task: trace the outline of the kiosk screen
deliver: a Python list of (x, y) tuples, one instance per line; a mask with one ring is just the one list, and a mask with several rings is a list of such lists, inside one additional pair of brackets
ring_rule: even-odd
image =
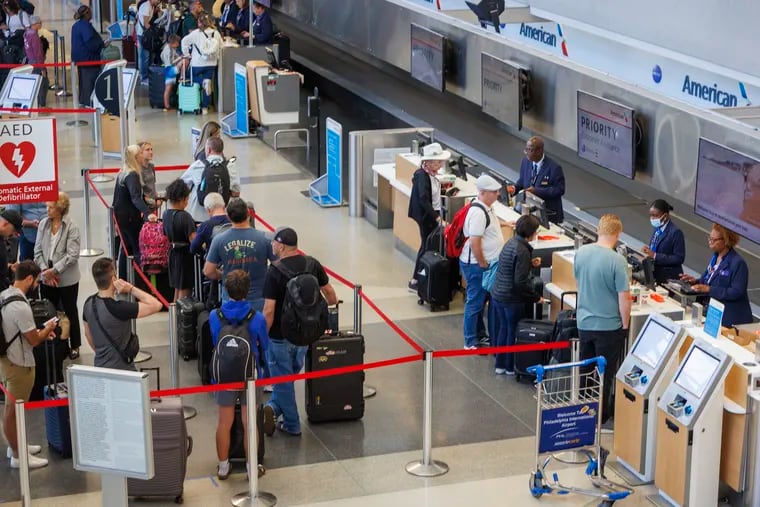
[(720, 364), (720, 360), (709, 354), (698, 347), (693, 347), (684, 362), (675, 380), (675, 383), (698, 398), (702, 397), (707, 386)]
[(8, 99), (14, 102), (28, 102), (34, 100), (34, 92), (36, 80), (36, 76), (32, 77), (20, 76), (13, 76), (8, 95)]
[(641, 332), (636, 345), (633, 350), (633, 355), (647, 365), (653, 369), (657, 367), (670, 343), (675, 333), (655, 320), (649, 319)]

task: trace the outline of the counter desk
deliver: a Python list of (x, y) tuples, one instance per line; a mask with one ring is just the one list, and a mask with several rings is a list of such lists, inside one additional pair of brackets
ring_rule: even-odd
[(264, 45), (248, 47), (235, 45), (226, 44), (221, 47), (217, 73), (218, 75), (218, 85), (217, 96), (218, 100), (217, 111), (223, 116), (235, 110), (235, 62), (245, 66), (247, 61), (256, 60), (269, 61), (268, 50), (271, 50), (276, 56), (278, 51), (277, 45), (270, 46)]
[[(420, 155), (403, 153), (396, 156), (396, 162), (392, 164), (377, 164), (372, 166), (378, 191), (378, 224), (391, 222), (391, 215), (396, 248), (411, 257), (415, 257), (420, 244), (419, 227), (408, 215), (409, 200), (411, 195), (412, 176), (420, 164)], [(549, 230), (541, 228), (539, 238), (533, 246), (535, 255), (542, 257), (542, 267), (550, 267), (552, 260), (552, 253), (559, 250), (574, 248), (574, 241), (564, 234), (564, 230), (552, 223)], [(449, 208), (446, 217), (450, 218), (469, 199), (477, 196), (474, 176), (465, 180), (457, 177), (452, 185), (460, 190), (452, 202), (443, 204)], [(494, 212), (500, 223), (505, 242), (514, 235), (513, 224), (521, 215), (499, 201), (493, 205)]]

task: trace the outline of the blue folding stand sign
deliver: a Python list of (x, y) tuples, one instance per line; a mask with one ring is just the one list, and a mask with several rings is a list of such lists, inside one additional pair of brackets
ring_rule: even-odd
[(221, 121), (223, 132), (227, 135), (233, 138), (238, 138), (251, 137), (249, 130), (248, 112), (249, 108), (248, 101), (248, 92), (246, 67), (238, 63), (235, 63), (235, 111), (223, 117)]
[(310, 183), (309, 190), (312, 200), (322, 207), (336, 207), (342, 205), (342, 169), (343, 165), (342, 150), (342, 125), (328, 116), (326, 119), (326, 173)]

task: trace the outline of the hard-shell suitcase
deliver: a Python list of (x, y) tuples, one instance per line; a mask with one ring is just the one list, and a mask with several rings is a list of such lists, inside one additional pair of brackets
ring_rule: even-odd
[(148, 79), (149, 83), (148, 87), (149, 97), (149, 104), (151, 108), (164, 108), (165, 77), (163, 66), (151, 66), (149, 69)]
[[(359, 419), (364, 416), (364, 404), (363, 393), (364, 371), (307, 380), (305, 384), (306, 406), (307, 418), (312, 422), (322, 422)], [(311, 345), (307, 351), (304, 369), (308, 372), (325, 370), (332, 368), (359, 365), (363, 364), (365, 348), (364, 337), (349, 331), (344, 331), (322, 337)]]
[(134, 497), (174, 497), (175, 503), (182, 503), (188, 456), (192, 453), (193, 440), (188, 434), (183, 412), (182, 402), (180, 398), (163, 398), (156, 400), (151, 400), (151, 411), (154, 463), (154, 476), (151, 480), (128, 479), (128, 495)]
[(182, 81), (178, 87), (178, 112), (182, 114), (189, 113), (199, 114), (201, 111), (201, 94), (200, 85), (192, 81), (192, 69), (191, 67), (190, 76), (190, 80), (185, 80), (183, 75)]
[[(247, 461), (245, 455), (244, 444), (245, 434), (242, 421), (242, 405), (237, 401), (235, 408), (233, 424), (231, 428), (230, 442), (230, 446), (228, 458), (232, 463), (244, 463)], [(265, 456), (265, 439), (263, 429), (263, 405), (259, 404), (257, 411), (257, 459), (259, 464), (262, 464)], [(240, 396), (245, 396), (244, 391)]]
[(203, 385), (211, 384), (210, 364), (213, 351), (213, 346), (209, 320), (209, 312), (204, 310), (199, 312), (197, 320), (197, 335), (196, 348), (198, 356), (197, 362), (199, 375)]
[[(45, 408), (45, 415), (46, 435), (49, 447), (64, 458), (68, 458), (72, 456), (72, 451), (69, 406), (63, 406), (59, 407)], [(46, 343), (44, 346), (48, 360), (48, 365), (52, 365), (52, 375), (48, 377), (48, 381), (43, 390), (43, 398), (46, 400), (55, 400), (69, 397), (66, 384), (62, 382), (55, 382), (54, 379), (58, 377), (55, 370), (56, 358), (55, 346), (48, 347)], [(49, 350), (52, 357), (47, 356)]]
[(420, 268), (417, 274), (418, 290), (418, 304), (428, 303), (432, 312), (443, 310), (448, 311), (451, 298), (450, 265), (451, 261), (436, 251), (426, 251), (420, 259)]
[[(551, 343), (554, 326), (553, 322), (528, 319), (521, 319), (517, 325), (515, 340), (515, 345), (519, 345), (543, 343)], [(519, 382), (520, 378), (525, 375), (534, 376), (527, 372), (527, 368), (539, 364), (545, 364), (546, 360), (546, 356), (545, 351), (530, 351), (515, 354), (515, 366), (516, 378)]]
[(197, 325), (198, 315), (203, 309), (203, 305), (192, 297), (183, 297), (176, 302), (177, 310), (178, 354), (186, 361), (191, 359), (197, 357), (196, 343), (197, 339)]
[[(574, 309), (562, 310), (564, 306), (564, 296), (572, 294), (577, 296), (577, 292), (572, 291), (568, 292), (563, 292), (560, 297), (560, 310), (555, 321), (552, 339), (554, 341), (566, 341), (572, 338), (578, 338), (579, 334), (577, 326), (576, 313)], [(550, 357), (554, 359), (556, 363), (565, 363), (571, 361), (571, 351), (568, 347), (564, 349), (555, 349), (550, 353)]]
[[(425, 247), (426, 251), (438, 251), (442, 256), (446, 257), (445, 248), (445, 226), (440, 226), (431, 233), (426, 240)], [(461, 276), (458, 259), (447, 257), (449, 261), (449, 288), (453, 299), (453, 294), (462, 289), (461, 280)]]
[(135, 41), (132, 36), (126, 36), (122, 38), (122, 58), (127, 61), (128, 65), (136, 67), (136, 48)]

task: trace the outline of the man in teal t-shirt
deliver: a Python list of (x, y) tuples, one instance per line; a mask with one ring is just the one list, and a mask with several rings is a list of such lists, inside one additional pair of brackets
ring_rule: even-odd
[(622, 231), (622, 223), (616, 215), (608, 214), (601, 217), (597, 228), (598, 238), (596, 243), (583, 246), (576, 253), (574, 264), (574, 274), (578, 289), (577, 320), (581, 343), (580, 347), (581, 359), (604, 356), (607, 362), (607, 368), (605, 372), (604, 395), (602, 402), (602, 417), (603, 423), (612, 416), (613, 408), (611, 401), (610, 390), (617, 371), (628, 333), (630, 319), (631, 303), (626, 259), (614, 250)]

